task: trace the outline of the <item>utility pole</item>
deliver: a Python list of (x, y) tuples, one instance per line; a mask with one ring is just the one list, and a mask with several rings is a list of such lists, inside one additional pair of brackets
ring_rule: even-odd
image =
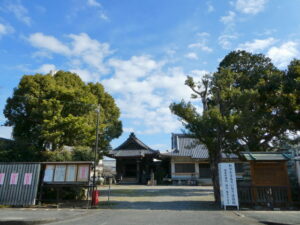
[(93, 177), (93, 191), (96, 190), (97, 190), (96, 181), (96, 171), (97, 155), (98, 151), (99, 137), (99, 129), (100, 113), (100, 105), (99, 103), (97, 110), (97, 114), (96, 131), (96, 141), (94, 153), (94, 160)]

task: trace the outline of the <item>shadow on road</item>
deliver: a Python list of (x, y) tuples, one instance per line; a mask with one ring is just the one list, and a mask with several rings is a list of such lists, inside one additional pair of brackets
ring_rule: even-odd
[[(138, 197), (157, 196), (206, 196), (214, 193), (211, 189), (183, 189), (177, 188), (179, 189), (121, 189), (111, 190), (110, 195), (114, 197)], [(108, 190), (101, 190), (100, 188), (100, 195), (108, 196)]]
[(100, 202), (99, 206), (100, 208), (111, 209), (117, 209), (138, 210), (172, 210), (176, 211), (180, 210), (189, 211), (202, 211), (219, 210), (219, 207), (211, 201), (165, 201), (161, 202), (157, 201), (158, 202), (148, 201), (138, 201), (134, 202), (124, 201), (111, 201), (110, 203), (106, 202)]

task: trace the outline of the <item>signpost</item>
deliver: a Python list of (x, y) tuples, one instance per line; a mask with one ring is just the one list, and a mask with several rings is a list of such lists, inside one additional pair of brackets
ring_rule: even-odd
[(238, 210), (239, 208), (239, 204), (238, 200), (237, 187), (236, 180), (235, 167), (234, 163), (219, 163), (218, 167), (219, 171), (220, 195), (221, 193), (221, 207), (224, 207), (225, 211), (227, 206), (233, 206), (237, 207)]

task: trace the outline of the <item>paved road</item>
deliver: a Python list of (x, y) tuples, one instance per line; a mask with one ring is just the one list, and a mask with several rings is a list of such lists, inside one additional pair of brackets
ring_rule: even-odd
[[(284, 211), (222, 211), (212, 204), (213, 196), (211, 187), (158, 186), (154, 187), (142, 186), (113, 186), (111, 192), (109, 205), (107, 201), (109, 191), (106, 187), (101, 189), (100, 205), (98, 209), (31, 209), (0, 209), (0, 224), (8, 225), (13, 224), (23, 225), (24, 224), (34, 224), (69, 225), (178, 225), (195, 225), (199, 224), (204, 225), (258, 224), (300, 224), (300, 212)], [(13, 221), (16, 223), (8, 223), (7, 221)], [(27, 221), (30, 223), (23, 223)]]

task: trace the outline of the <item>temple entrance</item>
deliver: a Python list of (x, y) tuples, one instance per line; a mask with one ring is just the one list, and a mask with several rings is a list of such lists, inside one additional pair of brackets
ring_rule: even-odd
[(151, 177), (151, 173), (155, 172), (154, 158), (156, 158), (159, 156), (159, 152), (150, 148), (141, 141), (132, 133), (131, 133), (129, 137), (125, 142), (115, 149), (109, 152), (108, 156), (116, 159), (116, 167), (117, 177), (120, 183), (130, 183), (145, 184), (149, 181)]

